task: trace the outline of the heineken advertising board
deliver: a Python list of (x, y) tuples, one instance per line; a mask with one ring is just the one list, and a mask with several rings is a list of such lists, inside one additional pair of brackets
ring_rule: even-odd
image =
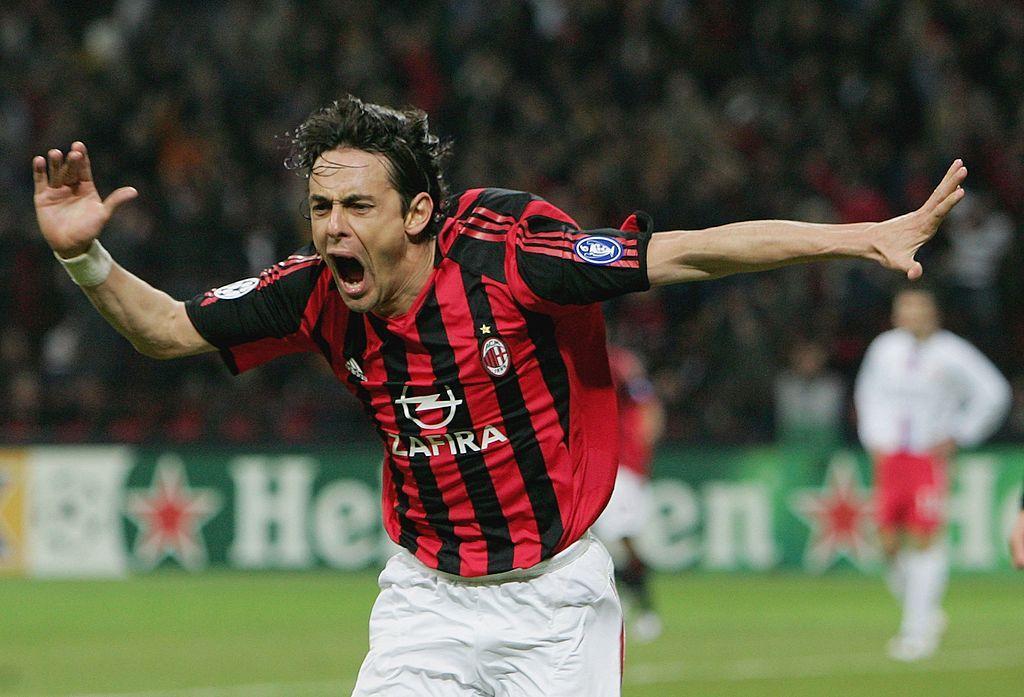
[[(369, 449), (266, 452), (234, 450), (166, 450), (115, 446), (47, 447), (0, 450), (0, 573), (45, 577), (120, 576), (173, 566), (197, 572), (212, 566), (243, 569), (376, 568), (396, 549), (383, 533), (380, 514), (379, 453)], [(752, 449), (662, 449), (655, 463), (653, 489), (655, 511), (640, 547), (653, 566), (660, 569), (765, 570), (791, 566), (817, 573), (837, 568), (876, 569), (880, 560), (874, 532), (868, 462), (862, 452), (843, 450), (828, 452), (756, 448)], [(950, 544), (955, 568), (966, 571), (994, 571), (1008, 568), (1005, 538), (1019, 504), (1024, 448), (995, 448), (960, 454), (951, 473), (953, 488), (948, 511)]]

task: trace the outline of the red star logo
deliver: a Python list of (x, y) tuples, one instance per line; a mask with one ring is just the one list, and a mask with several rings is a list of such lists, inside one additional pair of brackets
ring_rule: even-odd
[(852, 456), (844, 454), (833, 459), (826, 472), (824, 485), (819, 489), (803, 489), (795, 491), (791, 499), (791, 507), (811, 528), (804, 556), (804, 566), (810, 570), (820, 572), (829, 568), (840, 558), (845, 557), (859, 568), (876, 560), (878, 551), (872, 541), (873, 520), (871, 515), (873, 508), (870, 492), (862, 486), (858, 469)]
[(200, 569), (207, 564), (207, 552), (200, 528), (219, 511), (221, 504), (219, 493), (212, 489), (194, 489), (189, 487), (184, 465), (179, 459), (171, 457), (159, 460), (150, 489), (131, 490), (127, 497), (127, 514), (139, 529), (133, 549), (136, 558), (151, 569), (165, 559), (173, 557), (184, 567), (191, 570)]

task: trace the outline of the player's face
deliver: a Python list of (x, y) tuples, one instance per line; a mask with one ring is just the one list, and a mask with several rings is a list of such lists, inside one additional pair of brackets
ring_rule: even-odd
[(926, 338), (939, 328), (938, 310), (934, 299), (929, 293), (916, 291), (906, 291), (899, 294), (894, 301), (893, 310), (893, 325), (910, 332), (919, 338)]
[[(402, 313), (417, 295), (424, 280), (422, 270), (430, 268), (424, 254), (432, 255), (433, 245), (414, 242), (429, 220), (429, 196), (421, 194), (414, 199), (407, 214), (403, 215), (401, 197), (389, 181), (386, 157), (346, 147), (324, 152), (315, 162), (309, 180), (309, 199), (313, 243), (334, 276), (338, 290), (347, 306), (357, 312), (375, 311), (386, 316)], [(425, 204), (428, 209), (424, 217), (422, 210)]]

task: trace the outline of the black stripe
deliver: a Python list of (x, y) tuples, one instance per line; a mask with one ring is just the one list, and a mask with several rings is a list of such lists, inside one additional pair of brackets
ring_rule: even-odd
[(232, 375), (239, 375), (240, 371), (234, 356), (230, 348), (223, 348), (219, 350), (220, 356)]
[[(448, 202), (444, 214), (450, 218), (454, 218), (461, 207), (462, 209), (462, 201), (469, 193), (467, 190), (459, 193), (455, 196), (449, 197)], [(477, 194), (472, 203), (465, 207), (462, 218), (459, 219), (464, 219), (471, 214), (472, 209), (477, 206), (479, 202), (484, 195), (486, 189), (482, 189)]]
[(470, 208), (466, 219), (475, 217), (485, 221), (500, 225), (512, 226), (516, 222), (515, 220), (505, 221), (490, 217), (479, 212), (480, 208), (496, 216), (511, 217), (496, 211), (494, 211), (485, 207), (478, 207), (474, 208)]
[[(437, 556), (438, 569), (447, 573), (460, 574), (460, 560), (459, 549), (461, 542), (455, 532), (427, 456), (418, 454), (409, 456), (410, 469), (414, 477), (425, 512), (427, 521), (434, 530), (442, 544)], [(381, 351), (388, 379), (387, 386), (394, 405), (402, 398), (403, 387), (411, 383), (405, 345), (402, 339), (388, 330), (386, 322), (372, 314), (367, 315), (374, 331), (382, 341)], [(396, 405), (395, 416), (401, 434), (419, 438), (421, 434), (419, 427)], [(386, 442), (385, 447), (390, 448), (391, 444)]]
[(469, 222), (463, 222), (463, 226), (470, 229), (486, 234), (503, 237), (507, 235), (508, 230), (511, 226), (506, 226), (506, 229), (502, 230), (495, 230), (477, 225)]
[[(521, 238), (519, 241), (519, 247), (525, 251), (533, 251), (541, 253), (539, 250), (549, 250), (565, 252), (575, 255), (575, 243), (568, 241), (560, 242), (554, 239), (547, 240), (543, 238)], [(623, 260), (639, 262), (639, 253), (634, 249), (624, 249), (622, 255), (616, 261)]]
[(537, 198), (531, 194), (525, 192), (496, 188), (487, 188), (482, 191), (472, 206), (466, 210), (470, 211), (477, 206), (482, 206), (492, 211), (518, 219), (531, 201)]
[(448, 256), (455, 261), (462, 267), (470, 269), (474, 272), (491, 278), (501, 283), (506, 283), (504, 264), (506, 247), (503, 241), (488, 241), (462, 235), (451, 246)]
[(520, 306), (519, 309), (526, 320), (527, 332), (534, 345), (538, 362), (546, 385), (552, 397), (563, 431), (563, 441), (568, 448), (570, 429), (570, 389), (567, 369), (558, 347), (554, 321), (550, 316), (530, 311)]
[[(409, 498), (404, 489), (404, 476), (388, 454), (391, 444), (388, 436), (384, 433), (372, 404), (372, 397), (359, 378), (350, 371), (347, 365), (343, 367), (348, 373), (346, 380), (352, 388), (382, 440), (385, 450), (384, 460), (389, 469), (395, 490), (396, 500), (395, 511), (398, 517), (400, 528), (398, 544), (414, 554), (418, 548), (418, 534), (414, 524), (407, 516), (410, 505)], [(365, 315), (349, 312), (344, 340), (343, 357), (346, 362), (353, 358), (361, 369), (365, 365), (366, 339)]]
[(541, 239), (525, 238), (521, 238), (518, 245), (525, 250), (535, 249), (539, 250), (543, 249), (564, 252), (572, 254), (574, 251), (574, 244), (568, 241), (561, 242), (554, 240), (547, 242)]
[(320, 312), (312, 332), (311, 337), (316, 344), (327, 361), (329, 365), (334, 366), (331, 346), (324, 335), (322, 330), (322, 326), (325, 314), (324, 312)]
[[(481, 453), (471, 451), (454, 455), (486, 543), (488, 556), (487, 573), (492, 574), (511, 570), (513, 563), (513, 546), (508, 525), (489, 471)], [(436, 383), (450, 387), (457, 394), (464, 394), (453, 349), (445, 328), (435, 291), (432, 289), (422, 308), (417, 315), (417, 325), (421, 341), (430, 353)], [(458, 409), (448, 427), (448, 433), (460, 431), (475, 431), (468, 409)]]
[[(223, 300), (207, 303), (209, 293), (198, 295), (185, 302), (186, 313), (199, 334), (218, 349), (229, 348), (271, 337), (282, 338), (292, 335), (298, 330), (316, 284), (326, 267), (322, 262), (309, 260), (283, 266), (276, 264), (263, 270), (259, 275), (260, 284), (250, 292), (229, 301)], [(303, 249), (312, 250), (311, 245)]]
[[(557, 499), (530, 416), (514, 364), (507, 373), (499, 379), (491, 376), (505, 425), (531, 504), (541, 539), (542, 559), (549, 558), (560, 540), (564, 530)], [(480, 276), (462, 268), (462, 276), (475, 326), (486, 324), (496, 328), (495, 319)]]
[(538, 232), (551, 232), (558, 231), (574, 233), (582, 232), (577, 227), (564, 220), (556, 219), (539, 214), (529, 216), (526, 220), (526, 228), (531, 231)]

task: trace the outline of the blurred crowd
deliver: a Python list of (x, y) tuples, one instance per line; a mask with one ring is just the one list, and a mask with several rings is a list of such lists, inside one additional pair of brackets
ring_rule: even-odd
[[(883, 219), (919, 206), (956, 155), (970, 168), (969, 195), (922, 256), (927, 278), (941, 297), (947, 326), (978, 344), (1015, 385), (1015, 409), (1001, 437), (1024, 438), (1024, 304), (1021, 232), (1024, 200), (1024, 14), (1013, 0), (829, 0), (617, 0), (285, 1), (26, 0), (0, 5), (0, 442), (333, 443), (372, 438), (360, 408), (313, 358), (295, 357), (235, 379), (211, 355), (162, 364), (138, 355), (106, 325), (57, 265), (36, 232), (31, 202), (30, 157), (84, 139), (101, 192), (131, 183), (142, 195), (119, 212), (102, 237), (118, 262), (178, 299), (252, 274), (302, 245), (309, 231), (302, 213), (304, 181), (284, 168), (286, 133), (316, 107), (345, 92), (390, 105), (413, 105), (429, 111), (433, 128), (456, 143), (450, 177), (455, 189), (489, 185), (535, 191), (589, 227), (616, 225), (635, 208), (649, 211), (659, 229), (700, 228), (743, 219), (784, 218), (840, 222)], [(851, 438), (850, 386), (868, 341), (888, 326), (889, 300), (899, 278), (863, 262), (835, 262), (662, 289), (608, 303), (610, 334), (644, 355), (669, 412), (668, 438), (687, 443), (747, 443), (815, 436), (838, 441)]]

